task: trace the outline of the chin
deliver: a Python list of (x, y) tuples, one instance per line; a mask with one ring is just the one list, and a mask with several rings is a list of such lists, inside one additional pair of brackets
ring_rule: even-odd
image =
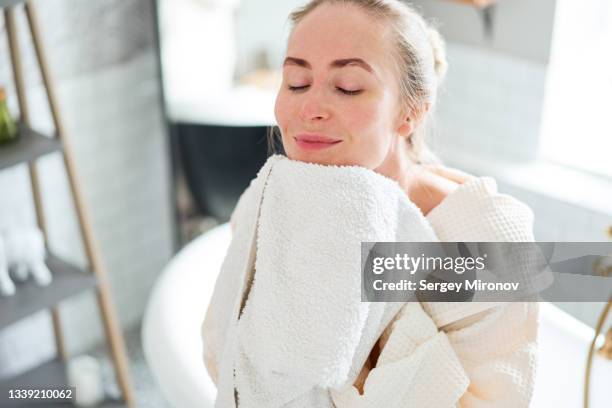
[(304, 162), (323, 165), (359, 165), (350, 160), (348, 160), (346, 152), (336, 148), (332, 148), (328, 150), (312, 151), (308, 151), (301, 148), (294, 143), (290, 143), (288, 146), (284, 144), (285, 153), (289, 159)]
[(292, 160), (304, 162), (317, 164), (326, 165), (336, 164), (332, 158), (326, 157), (327, 156), (317, 152), (293, 152), (287, 151), (287, 157)]
[(323, 162), (326, 155), (322, 152), (312, 151), (306, 151), (302, 149), (294, 143), (288, 143), (290, 144), (284, 143), (283, 146), (287, 157), (292, 160), (305, 162), (309, 162), (319, 164), (328, 164)]

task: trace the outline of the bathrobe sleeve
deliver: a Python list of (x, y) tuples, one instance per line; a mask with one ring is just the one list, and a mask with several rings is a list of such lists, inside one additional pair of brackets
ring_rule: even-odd
[(470, 383), (466, 392), (459, 401), (459, 406), (465, 408), (506, 407), (528, 407), (532, 396), (536, 365), (537, 347), (536, 341), (539, 304), (535, 302), (514, 302), (501, 306), (497, 306), (472, 317), (455, 323), (444, 329), (450, 342), (470, 379)]
[(341, 390), (330, 390), (336, 408), (372, 408), (376, 407), (395, 408), (411, 407), (428, 408), (454, 407), (468, 387), (469, 379), (446, 334), (438, 329), (430, 317), (423, 309), (419, 302), (408, 302), (400, 311), (381, 337), (380, 342), (382, 349), (375, 368), (367, 374), (361, 396), (353, 385)]
[[(359, 395), (355, 387), (332, 393), (337, 407), (454, 407), (473, 408), (496, 407), (528, 407), (532, 395), (536, 364), (538, 302), (516, 302), (508, 303), (476, 302), (470, 303), (424, 302), (406, 304), (380, 338), (382, 351), (375, 368), (370, 371), (365, 381), (363, 395)], [(510, 196), (499, 194), (494, 179), (484, 177), (470, 180), (462, 185), (429, 214), (428, 218), (441, 241), (501, 241), (506, 242), (533, 241), (533, 214), (527, 206)]]
[(381, 337), (382, 351), (375, 368), (369, 372), (364, 385), (364, 391), (361, 396), (354, 386), (338, 391), (331, 391), (334, 402), (337, 408), (412, 407), (459, 407), (463, 408), (498, 407), (528, 407), (531, 398), (535, 371), (536, 351), (535, 337), (538, 306), (537, 302), (519, 302), (493, 307), (448, 325), (440, 330), (418, 302), (410, 302), (405, 305)]
[[(206, 369), (213, 382), (218, 385), (218, 360), (220, 352), (221, 343), (219, 330), (221, 326), (215, 320), (216, 313), (214, 309), (220, 307), (230, 307), (230, 305), (221, 305), (211, 300), (208, 306), (202, 326), (201, 331), (203, 343), (203, 357)], [(230, 225), (232, 233), (236, 230), (236, 226), (240, 219), (246, 216), (245, 212), (248, 206), (251, 205), (254, 199), (253, 194), (253, 180), (241, 195), (230, 217)]]
[[(468, 388), (457, 405), (464, 408), (505, 407), (528, 407), (532, 396), (536, 367), (539, 302), (476, 302), (465, 304), (439, 303), (424, 303), (423, 307), (441, 330), (445, 332), (470, 380)], [(462, 184), (426, 216), (442, 241), (534, 242), (533, 228), (534, 214), (528, 206), (512, 197), (498, 192), (495, 180), (489, 177), (479, 177)]]

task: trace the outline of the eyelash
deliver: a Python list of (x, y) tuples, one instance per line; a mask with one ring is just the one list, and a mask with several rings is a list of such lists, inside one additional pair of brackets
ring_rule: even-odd
[[(346, 95), (356, 95), (362, 92), (362, 90), (357, 90), (351, 91), (336, 87), (337, 90)], [(289, 90), (294, 92), (298, 91), (303, 90), (309, 86), (310, 85), (304, 85), (306, 86), (301, 86), (297, 87), (291, 86), (288, 87)]]

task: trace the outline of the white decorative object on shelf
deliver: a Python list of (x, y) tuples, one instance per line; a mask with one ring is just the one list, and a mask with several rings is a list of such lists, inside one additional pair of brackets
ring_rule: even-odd
[(0, 238), (0, 296), (12, 296), (15, 292), (15, 286), (11, 279), (9, 275), (9, 270), (5, 252), (4, 247), (4, 241), (1, 235)]
[(52, 280), (52, 275), (45, 263), (46, 251), (44, 238), (42, 232), (37, 228), (33, 227), (31, 228), (25, 228), (5, 230), (0, 235), (0, 294), (5, 295), (11, 295), (15, 293), (15, 287), (9, 276), (9, 269), (15, 280), (22, 282), (27, 280), (29, 276), (33, 277), (35, 283), (40, 286), (46, 286), (50, 284)]
[(76, 406), (86, 407), (95, 406), (104, 400), (104, 392), (100, 364), (95, 358), (87, 355), (72, 358), (67, 365), (67, 371), (68, 385), (75, 388), (75, 398), (74, 402)]

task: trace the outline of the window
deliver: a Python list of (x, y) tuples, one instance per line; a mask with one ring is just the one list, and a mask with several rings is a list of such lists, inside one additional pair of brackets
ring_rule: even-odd
[(548, 72), (542, 122), (542, 134), (541, 155), (546, 159), (608, 177), (612, 177), (612, 0), (558, 0), (556, 12), (550, 63)]

